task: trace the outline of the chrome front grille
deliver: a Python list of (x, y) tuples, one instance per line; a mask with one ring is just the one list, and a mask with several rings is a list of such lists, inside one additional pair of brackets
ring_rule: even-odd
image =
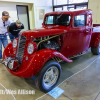
[(23, 59), (24, 51), (26, 40), (26, 36), (20, 35), (18, 40), (18, 44), (17, 55), (16, 55), (18, 58), (20, 63), (21, 63)]

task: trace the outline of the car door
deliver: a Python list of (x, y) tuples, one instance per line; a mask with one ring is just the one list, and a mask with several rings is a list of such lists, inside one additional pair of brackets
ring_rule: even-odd
[(90, 40), (88, 32), (86, 29), (86, 23), (87, 15), (86, 14), (83, 14), (79, 15), (74, 15), (73, 20), (73, 24), (71, 30), (70, 28), (70, 32), (67, 33), (67, 36), (69, 36), (69, 39), (67, 38), (69, 40), (66, 46), (66, 53), (64, 55), (67, 57), (75, 55), (80, 53), (88, 49)]

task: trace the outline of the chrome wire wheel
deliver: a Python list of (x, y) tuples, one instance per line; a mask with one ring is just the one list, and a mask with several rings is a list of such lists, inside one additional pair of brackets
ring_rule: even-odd
[(49, 61), (45, 64), (41, 70), (35, 77), (35, 84), (38, 89), (46, 93), (53, 89), (56, 85), (60, 78), (61, 74), (61, 66), (57, 61), (51, 60)]
[(58, 78), (59, 74), (59, 71), (57, 67), (55, 66), (53, 66), (48, 69), (47, 70), (44, 74), (43, 77), (43, 83), (46, 88), (52, 87), (56, 82)]

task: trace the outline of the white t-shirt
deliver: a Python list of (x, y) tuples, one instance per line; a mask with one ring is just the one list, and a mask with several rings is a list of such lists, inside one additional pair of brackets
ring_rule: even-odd
[(11, 25), (10, 24), (10, 20), (9, 19), (6, 21), (5, 22), (5, 27), (2, 19), (1, 17), (0, 19), (0, 34), (5, 34), (7, 31), (7, 26)]

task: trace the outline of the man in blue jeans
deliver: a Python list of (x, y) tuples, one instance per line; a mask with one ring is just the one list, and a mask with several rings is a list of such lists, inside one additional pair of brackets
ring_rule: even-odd
[(23, 28), (24, 30), (24, 25), (18, 20), (15, 22), (10, 24), (9, 28), (9, 32), (7, 33), (11, 33), (9, 35), (11, 41), (13, 41), (14, 38), (18, 38), (19, 33)]
[(0, 19), (0, 61), (2, 58), (2, 43), (5, 49), (6, 45), (7, 47), (8, 42), (7, 35), (6, 36), (7, 30), (7, 28), (10, 24), (9, 17), (9, 13), (7, 11), (3, 11), (2, 13), (2, 17)]

